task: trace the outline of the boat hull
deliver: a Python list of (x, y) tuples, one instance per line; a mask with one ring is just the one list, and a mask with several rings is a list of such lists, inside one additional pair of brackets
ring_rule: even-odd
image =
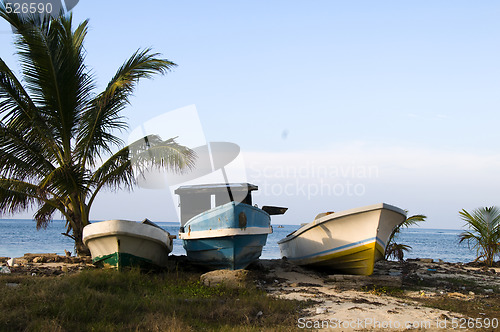
[(393, 228), (405, 220), (406, 214), (403, 210), (386, 204), (378, 204), (371, 206), (325, 215), (306, 225), (278, 242), (282, 256), (296, 264), (330, 269), (343, 273), (361, 275), (372, 275), (375, 262), (383, 258), (387, 242)]
[(233, 270), (245, 268), (260, 257), (262, 250), (266, 243), (268, 234), (273, 232), (270, 223), (270, 216), (262, 210), (247, 204), (230, 202), (200, 214), (192, 218), (184, 225), (183, 230), (179, 235), (182, 240), (188, 258), (191, 262), (215, 269), (226, 269)]
[(161, 267), (166, 265), (168, 255), (172, 250), (173, 244), (168, 232), (157, 227), (125, 220), (111, 220), (91, 224), (85, 227), (83, 233), (83, 240), (91, 252), (92, 258), (95, 265), (120, 269), (135, 266), (143, 268)]

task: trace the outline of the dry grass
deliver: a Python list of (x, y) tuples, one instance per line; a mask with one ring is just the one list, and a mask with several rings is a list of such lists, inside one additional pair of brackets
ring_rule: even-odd
[(486, 296), (481, 295), (472, 297), (466, 300), (454, 298), (446, 296), (442, 296), (427, 298), (416, 298), (417, 301), (429, 307), (437, 308), (454, 312), (461, 313), (470, 318), (483, 318), (487, 317), (492, 318), (498, 317), (498, 313), (500, 310), (500, 296), (496, 295)]
[[(436, 308), (462, 314), (470, 318), (498, 318), (498, 312), (500, 312), (500, 298), (498, 286), (492, 285), (485, 286), (479, 284), (473, 280), (468, 280), (464, 278), (450, 277), (439, 278), (420, 280), (417, 278), (407, 279), (403, 289), (407, 291), (417, 291), (421, 289), (428, 289), (435, 290), (440, 289), (444, 290), (442, 294), (437, 294), (433, 296), (413, 296), (410, 298), (428, 307)], [(405, 299), (409, 298), (408, 293), (402, 290), (396, 290), (392, 289), (389, 293), (393, 296)], [(484, 291), (489, 288), (494, 291), (490, 293)], [(449, 296), (453, 294), (464, 295), (462, 296)]]
[(199, 274), (179, 271), (150, 274), (141, 273), (136, 270), (120, 273), (109, 270), (95, 270), (57, 277), (0, 276), (0, 331), (142, 331), (255, 330), (267, 329), (276, 330), (286, 330), (295, 329), (300, 309), (304, 305), (299, 302), (275, 299), (256, 289), (244, 289), (234, 290), (221, 287), (210, 288), (199, 283)]

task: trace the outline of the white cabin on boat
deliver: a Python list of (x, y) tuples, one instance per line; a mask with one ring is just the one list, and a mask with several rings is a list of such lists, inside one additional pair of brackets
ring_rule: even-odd
[(251, 192), (259, 189), (258, 186), (248, 183), (236, 183), (224, 184), (212, 184), (190, 185), (182, 186), (175, 190), (175, 194), (179, 195), (180, 201), (181, 228), (187, 221), (199, 214), (230, 202), (244, 203), (252, 206), (252, 201)]

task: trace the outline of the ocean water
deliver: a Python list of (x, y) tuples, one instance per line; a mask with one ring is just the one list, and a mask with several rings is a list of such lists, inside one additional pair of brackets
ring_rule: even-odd
[(412, 247), (411, 251), (405, 254), (405, 258), (426, 258), (441, 259), (447, 262), (470, 262), (476, 260), (476, 250), (469, 248), (467, 242), (459, 243), (459, 235), (465, 230), (436, 229), (414, 228), (403, 229), (396, 239), (396, 242), (406, 244)]
[[(0, 257), (20, 257), (27, 253), (55, 253), (64, 255), (64, 250), (74, 252), (73, 241), (68, 237), (61, 235), (65, 230), (65, 222), (56, 220), (51, 223), (47, 229), (36, 230), (35, 222), (30, 220), (8, 219), (0, 219)], [(475, 259), (475, 251), (468, 248), (467, 244), (459, 244), (458, 235), (463, 231), (459, 230), (413, 228), (403, 230), (399, 236), (397, 242), (412, 246), (412, 250), (406, 254), (404, 258), (426, 258), (441, 259), (448, 262), (469, 262)], [(282, 225), (274, 224), (273, 233), (269, 235), (261, 256), (262, 259), (276, 259), (281, 257), (277, 242), (299, 227), (295, 225)], [(173, 235), (178, 233), (179, 224), (171, 222), (154, 222)], [(181, 240), (177, 239), (174, 242), (173, 255), (185, 255)]]

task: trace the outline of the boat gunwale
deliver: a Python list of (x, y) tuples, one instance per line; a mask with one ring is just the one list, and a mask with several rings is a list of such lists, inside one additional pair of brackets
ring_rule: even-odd
[(236, 205), (243, 205), (247, 208), (249, 207), (252, 209), (265, 214), (266, 215), (270, 218), (270, 215), (265, 211), (260, 208), (241, 202), (240, 202), (231, 201), (224, 204), (216, 206), (215, 207), (208, 210), (202, 212), (194, 216), (187, 221), (183, 226), (185, 228), (189, 227), (189, 225), (195, 218), (199, 218), (201, 215), (205, 214), (212, 213), (217, 210), (223, 210), (221, 209), (228, 207), (226, 206), (232, 205), (235, 209)]
[(407, 214), (404, 210), (390, 204), (382, 203), (377, 204), (355, 208), (334, 213), (326, 215), (320, 218), (316, 219), (311, 222), (306, 224), (279, 241), (278, 240), (278, 244), (282, 244), (292, 240), (307, 231), (313, 228), (338, 218), (344, 217), (350, 215), (354, 215), (372, 211), (379, 210), (387, 209), (405, 216), (406, 218)]
[(273, 230), (271, 225), (266, 227), (255, 227), (233, 228), (214, 229), (199, 231), (183, 232), (179, 232), (179, 238), (183, 240), (197, 240), (211, 238), (217, 238), (238, 236), (257, 235), (272, 234)]
[(101, 238), (122, 235), (140, 239), (148, 240), (162, 245), (166, 248), (171, 251), (173, 250), (173, 243), (170, 239), (170, 233), (162, 228), (154, 226), (148, 224), (144, 224), (128, 220), (120, 219), (115, 219), (113, 220), (109, 220), (93, 223), (86, 226), (97, 225), (102, 222), (114, 222), (119, 224), (124, 223), (133, 223), (137, 225), (150, 227), (151, 230), (160, 231), (164, 233), (166, 237), (160, 236), (156, 234), (141, 234), (125, 230), (109, 230), (105, 232), (88, 231), (86, 232), (91, 234), (84, 234), (82, 239), (85, 245), (90, 241)]

